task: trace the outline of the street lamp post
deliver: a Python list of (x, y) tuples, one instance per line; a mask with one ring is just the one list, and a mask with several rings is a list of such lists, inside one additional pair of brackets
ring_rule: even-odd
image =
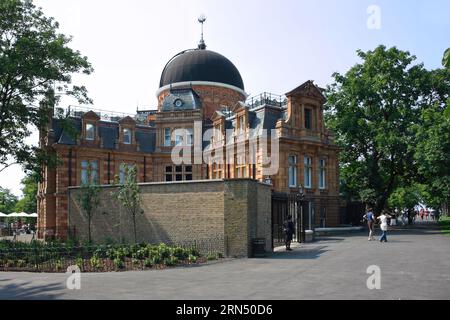
[(301, 243), (305, 243), (305, 238), (304, 219), (303, 209), (304, 199), (304, 193), (302, 185), (299, 185), (297, 189), (297, 205), (300, 206), (300, 226), (297, 226), (298, 233), (298, 237)]

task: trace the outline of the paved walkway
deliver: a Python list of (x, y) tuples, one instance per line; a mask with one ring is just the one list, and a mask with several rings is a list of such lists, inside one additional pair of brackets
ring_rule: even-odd
[[(388, 236), (389, 243), (368, 242), (365, 234), (359, 233), (345, 237), (339, 236), (322, 239), (314, 243), (295, 248), (293, 252), (278, 252), (265, 259), (236, 259), (199, 267), (181, 268), (157, 271), (93, 274), (82, 274), (81, 290), (65, 290), (66, 274), (0, 273), (0, 299), (278, 299), (450, 299), (450, 237), (442, 235), (437, 228), (419, 226), (413, 229), (392, 231)], [(369, 290), (365, 284), (369, 275), (365, 272), (370, 265), (378, 265), (381, 269), (381, 290)]]

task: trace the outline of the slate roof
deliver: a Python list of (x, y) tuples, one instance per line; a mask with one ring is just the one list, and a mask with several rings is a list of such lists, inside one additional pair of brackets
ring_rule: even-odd
[[(102, 148), (105, 149), (114, 150), (116, 142), (119, 136), (119, 122), (112, 122), (100, 121), (98, 130), (100, 139), (102, 140)], [(140, 152), (151, 153), (155, 151), (156, 139), (156, 133), (154, 129), (146, 126), (141, 126), (137, 125), (136, 127), (135, 136), (140, 148)], [(77, 145), (76, 137), (72, 136), (67, 130), (63, 129), (59, 120), (53, 118), (52, 125), (55, 137), (55, 141), (59, 144), (68, 145)], [(82, 128), (82, 123), (81, 118), (71, 118), (74, 130), (78, 136), (81, 134)]]
[[(190, 88), (184, 89), (172, 89), (169, 94), (164, 100), (162, 104), (162, 111), (173, 111), (190, 110), (201, 109), (201, 102), (199, 97), (195, 91)], [(177, 104), (178, 100), (180, 103), (179, 107)]]

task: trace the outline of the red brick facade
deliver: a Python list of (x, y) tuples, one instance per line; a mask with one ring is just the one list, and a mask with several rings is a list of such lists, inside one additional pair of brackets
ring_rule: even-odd
[[(45, 181), (39, 185), (38, 203), (39, 221), (38, 219), (39, 237), (44, 238), (56, 236), (60, 238), (66, 238), (68, 230), (68, 187), (81, 185), (83, 165), (87, 161), (96, 163), (99, 184), (110, 185), (119, 178), (121, 163), (137, 165), (138, 182), (161, 182), (170, 179), (191, 180), (249, 178), (264, 181), (269, 177), (263, 175), (260, 150), (257, 151), (257, 164), (248, 164), (240, 171), (236, 164), (227, 161), (219, 170), (211, 163), (184, 165), (177, 173), (178, 167), (173, 165), (171, 157), (172, 146), (165, 146), (166, 129), (187, 128), (194, 129), (194, 122), (199, 121), (204, 124), (217, 125), (224, 121), (217, 113), (225, 107), (233, 111), (236, 116), (244, 116), (246, 129), (249, 129), (249, 112), (254, 112), (242, 104), (246, 98), (242, 92), (225, 86), (201, 85), (192, 87), (200, 99), (202, 107), (198, 110), (163, 111), (161, 107), (164, 100), (170, 94), (170, 90), (162, 91), (158, 97), (158, 112), (149, 118), (153, 123), (144, 127), (137, 125), (135, 120), (129, 117), (116, 122), (102, 122), (98, 115), (93, 112), (86, 113), (82, 116), (80, 134), (75, 144), (65, 144), (55, 140), (55, 132), (51, 127), (41, 131), (41, 146), (53, 150), (62, 162), (55, 171), (44, 167)], [(290, 160), (294, 156), (296, 160), (295, 166), (296, 184), (302, 184), (305, 180), (304, 173), (310, 175), (311, 185), (305, 189), (308, 198), (316, 208), (316, 223), (331, 226), (339, 225), (338, 168), (338, 148), (334, 145), (330, 132), (324, 127), (323, 116), (323, 105), (325, 101), (319, 89), (310, 81), (286, 95), (288, 107), (284, 110), (286, 117), (276, 122), (275, 129), (280, 139), (279, 148), (279, 172), (270, 177), (275, 191), (286, 192), (296, 192), (289, 184)], [(138, 141), (137, 136), (139, 130), (148, 134), (155, 134), (155, 143), (153, 152), (143, 152), (143, 140)], [(105, 133), (100, 137), (100, 130), (119, 132), (112, 147), (105, 147)], [(305, 156), (311, 160), (310, 171), (305, 170)], [(125, 141), (125, 129), (129, 129), (130, 136), (127, 144)], [(319, 189), (319, 177), (322, 173), (322, 185)], [(243, 176), (239, 177), (238, 172), (243, 172)]]

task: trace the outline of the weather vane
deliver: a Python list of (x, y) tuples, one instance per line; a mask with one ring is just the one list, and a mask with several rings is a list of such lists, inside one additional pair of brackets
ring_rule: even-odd
[(203, 26), (207, 18), (206, 17), (204, 14), (201, 14), (198, 19), (199, 23), (201, 23), (201, 38), (200, 42), (198, 46), (198, 48), (203, 50), (206, 49), (206, 45), (204, 41), (203, 34)]

